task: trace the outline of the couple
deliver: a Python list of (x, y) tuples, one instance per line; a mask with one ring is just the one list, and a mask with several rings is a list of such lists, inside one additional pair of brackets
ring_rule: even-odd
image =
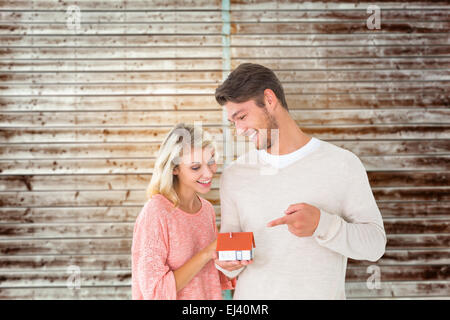
[[(218, 103), (226, 108), (229, 120), (235, 125), (238, 134), (250, 137), (256, 147), (225, 167), (220, 179), (221, 232), (254, 232), (256, 246), (254, 261), (219, 261), (215, 252), (217, 232), (213, 205), (197, 194), (208, 193), (217, 166), (215, 159), (215, 143), (201, 129), (181, 124), (172, 129), (161, 146), (148, 190), (149, 199), (138, 216), (134, 229), (132, 252), (132, 299), (222, 299), (221, 290), (235, 289), (234, 299), (345, 299), (345, 278), (347, 258), (376, 261), (385, 253), (386, 238), (382, 218), (371, 190), (366, 171), (359, 158), (349, 151), (303, 133), (289, 113), (282, 86), (274, 73), (269, 69), (260, 65), (247, 63), (239, 66), (216, 91), (215, 97)], [(278, 138), (272, 138), (275, 131)]]

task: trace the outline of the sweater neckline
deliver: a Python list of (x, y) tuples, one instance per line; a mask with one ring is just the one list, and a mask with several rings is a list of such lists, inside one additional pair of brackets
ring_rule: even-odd
[[(276, 170), (281, 170), (279, 171), (285, 170), (295, 165), (305, 159), (316, 153), (316, 152), (323, 144), (321, 140), (315, 138), (312, 138), (308, 143), (311, 147), (305, 154), (301, 154), (299, 158), (294, 161), (283, 167), (277, 167), (273, 166), (270, 162), (264, 160), (264, 158), (260, 156), (260, 154), (257, 149), (256, 152), (257, 150), (258, 161), (263, 165), (270, 166), (271, 169)], [(295, 152), (302, 149), (303, 147), (295, 151), (293, 152)], [(268, 154), (273, 157), (275, 156), (270, 154)], [(311, 140), (315, 139), (315, 141)]]
[(205, 206), (203, 200), (203, 198), (196, 194), (201, 203), (201, 207), (200, 208), (197, 212), (193, 213), (190, 213), (183, 210), (178, 207), (175, 207), (173, 203), (163, 195), (162, 194), (158, 194), (164, 199), (165, 202), (169, 203), (174, 211), (182, 213), (184, 215), (192, 217), (198, 216), (203, 210)]

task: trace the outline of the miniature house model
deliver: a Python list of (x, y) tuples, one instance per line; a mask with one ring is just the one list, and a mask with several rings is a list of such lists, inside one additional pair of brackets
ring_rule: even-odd
[(254, 237), (252, 232), (231, 232), (227, 233), (219, 233), (217, 239), (217, 244), (216, 251), (218, 252), (219, 260), (249, 260), (253, 259), (254, 255), (254, 251), (255, 245)]

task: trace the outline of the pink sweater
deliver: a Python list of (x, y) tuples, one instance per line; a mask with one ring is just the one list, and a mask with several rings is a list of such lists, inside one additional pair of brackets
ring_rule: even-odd
[(173, 204), (163, 195), (157, 194), (152, 197), (144, 206), (137, 218), (134, 229), (132, 248), (132, 299), (165, 299), (169, 300), (180, 299), (200, 300), (213, 299), (223, 299), (221, 290), (232, 289), (235, 281), (231, 281), (221, 272), (216, 269), (213, 260), (209, 261), (197, 275), (182, 289), (177, 294), (175, 279), (173, 271), (179, 268), (193, 256), (212, 242), (216, 238), (217, 232), (214, 209), (208, 201), (199, 196), (202, 203), (201, 210), (193, 214), (187, 213), (178, 208), (174, 208)]

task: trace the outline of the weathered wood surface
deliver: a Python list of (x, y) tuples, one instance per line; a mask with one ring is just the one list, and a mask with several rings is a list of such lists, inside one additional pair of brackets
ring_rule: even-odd
[[(57, 255), (41, 255), (37, 256), (31, 255), (16, 255), (0, 256), (0, 270), (3, 272), (16, 272), (20, 270), (24, 272), (34, 272), (66, 271), (69, 265), (76, 265), (80, 266), (81, 270), (92, 271), (119, 271), (126, 270), (131, 268), (131, 256), (127, 253), (122, 254), (100, 255), (69, 255), (65, 254)], [(393, 272), (396, 267), (403, 266), (421, 267), (432, 266), (441, 267), (450, 264), (450, 249), (447, 248), (443, 249), (402, 249), (398, 250), (388, 249), (385, 254), (376, 264), (381, 268), (386, 267)], [(359, 266), (359, 270), (367, 270), (367, 267), (375, 263), (366, 261), (358, 261), (349, 259), (349, 269)]]
[[(25, 72), (52, 72), (56, 70), (68, 72), (109, 71), (119, 72), (124, 70), (137, 71), (157, 71), (190, 70), (195, 69), (212, 71), (221, 69), (221, 58), (207, 58), (197, 59), (180, 57), (176, 59), (137, 58), (115, 59), (113, 65), (107, 60), (90, 57), (85, 59), (67, 59), (54, 60), (48, 59), (22, 59), (18, 60), (10, 59), (0, 59), (0, 68), (2, 72), (8, 71)], [(366, 58), (322, 57), (317, 58), (311, 57), (301, 57), (285, 59), (282, 57), (278, 59), (262, 58), (251, 58), (256, 63), (262, 64), (275, 70), (322, 70), (333, 69), (333, 71), (358, 70), (368, 69), (373, 70), (392, 70), (431, 69), (448, 68), (450, 60), (447, 56), (437, 57), (409, 57), (395, 56), (388, 59), (380, 58)], [(236, 68), (240, 64), (249, 60), (236, 58), (231, 61), (232, 68)]]
[[(4, 208), (0, 209), (4, 226), (21, 223), (23, 224), (68, 223), (116, 223), (134, 222), (142, 207), (142, 204), (122, 206), (90, 206), (85, 204), (77, 207), (60, 206), (58, 207), (43, 207), (13, 208)], [(418, 227), (420, 227), (420, 221), (435, 219), (436, 223), (439, 228), (445, 227), (447, 215), (450, 206), (448, 201), (440, 204), (434, 201), (409, 202), (391, 201), (378, 201), (378, 205), (384, 219), (388, 219), (389, 224), (392, 229), (392, 219), (398, 219), (409, 227), (414, 228), (416, 218), (419, 223)], [(220, 205), (213, 205), (217, 217), (217, 221), (220, 225)]]
[[(100, 158), (107, 155), (111, 158), (148, 158), (156, 154), (160, 146), (161, 142), (137, 143), (99, 143), (81, 143), (73, 144), (51, 143), (43, 143), (38, 146), (34, 143), (24, 144), (0, 144), (0, 155), (2, 159), (42, 159), (55, 157), (68, 159), (73, 158), (78, 158), (82, 159), (91, 158)], [(331, 143), (351, 151), (360, 156), (395, 155), (415, 155), (425, 153), (431, 155), (438, 155), (450, 151), (450, 143), (441, 140), (415, 141), (394, 141), (390, 140), (370, 141), (340, 141), (336, 140)], [(219, 144), (218, 149), (221, 155), (223, 152), (223, 146)], [(238, 141), (237, 144), (245, 146), (245, 142)]]
[[(153, 71), (151, 72), (141, 71), (139, 72), (86, 72), (74, 74), (73, 72), (49, 72), (41, 73), (37, 72), (29, 73), (0, 73), (0, 78), (4, 83), (19, 84), (30, 84), (34, 83), (43, 84), (49, 84), (80, 83), (138, 83), (142, 82), (149, 83), (184, 82), (203, 82), (221, 78), (221, 72), (208, 71), (176, 72), (161, 72)], [(383, 81), (410, 80), (439, 81), (450, 80), (450, 71), (424, 70), (382, 71), (374, 71), (346, 70), (337, 72), (321, 71), (316, 70), (314, 71), (278, 71), (277, 73), (281, 81), (299, 82), (316, 81)]]
[[(201, 121), (206, 125), (213, 125), (221, 122), (222, 112), (217, 110), (202, 110), (201, 112), (195, 111), (178, 111), (174, 112), (162, 111), (147, 112), (143, 111), (109, 112), (45, 112), (33, 113), (29, 112), (11, 113), (4, 112), (0, 117), (0, 124), (3, 128), (10, 127), (66, 127), (75, 126), (79, 127), (90, 126), (98, 127), (135, 126), (147, 126), (148, 122), (163, 126), (167, 126), (173, 123), (185, 121), (191, 123), (195, 121)], [(444, 109), (431, 110), (426, 108), (414, 110), (315, 110), (291, 110), (290, 113), (293, 119), (297, 120), (302, 125), (328, 125), (391, 124), (401, 124), (405, 123), (416, 124), (428, 123), (439, 124), (447, 124), (450, 117), (450, 110)]]
[[(120, 158), (104, 159), (91, 159), (65, 159), (49, 160), (45, 159), (27, 160), (0, 160), (0, 173), (9, 175), (54, 174), (144, 174), (152, 173), (154, 164), (154, 159), (130, 158), (124, 159)], [(365, 167), (370, 171), (388, 170), (395, 171), (427, 170), (446, 171), (450, 170), (450, 155), (441, 156), (441, 155), (430, 156), (426, 155), (400, 156), (361, 156), (359, 157)], [(222, 168), (220, 163), (218, 167), (219, 173)]]
[[(94, 223), (69, 223), (57, 224), (59, 223), (44, 224), (33, 223), (27, 224), (23, 223), (17, 224), (0, 224), (0, 240), (7, 240), (12, 238), (27, 239), (42, 239), (46, 238), (50, 239), (59, 238), (101, 238), (106, 237), (117, 238), (129, 236), (133, 231), (134, 222), (126, 222), (122, 223), (116, 222), (109, 223), (98, 222)], [(430, 218), (421, 219), (417, 218), (412, 219), (408, 218), (406, 219), (384, 219), (384, 225), (386, 232), (393, 235), (402, 234), (441, 234), (450, 233), (450, 219), (443, 218), (430, 220)]]
[[(129, 128), (125, 127), (119, 128), (115, 127), (105, 128), (47, 128), (43, 127), (34, 129), (22, 128), (0, 128), (0, 141), (11, 143), (49, 143), (53, 142), (66, 143), (87, 143), (96, 142), (111, 143), (124, 142), (133, 143), (140, 142), (149, 143), (162, 141), (165, 135), (169, 132), (171, 128), (165, 127), (152, 127), (151, 129), (139, 127)], [(428, 140), (438, 140), (442, 139), (444, 143), (450, 138), (450, 124), (445, 124), (441, 125), (425, 124), (415, 125), (402, 124), (394, 126), (386, 125), (355, 125), (347, 126), (343, 125), (335, 126), (301, 126), (304, 132), (323, 140), (374, 140), (374, 142), (378, 140), (393, 139), (397, 140), (401, 139), (410, 140), (410, 139), (427, 141)], [(221, 139), (222, 130), (218, 127), (209, 127), (205, 126), (205, 130), (209, 131), (216, 138)]]
[[(65, 206), (57, 207), (0, 208), (0, 213), (2, 216), (2, 223), (9, 224), (27, 223), (31, 224), (35, 223), (39, 224), (50, 223), (92, 223), (107, 222), (111, 223), (118, 222), (122, 223), (127, 222), (134, 222), (143, 205), (139, 204), (138, 205), (116, 206), (90, 206), (84, 205), (80, 207), (69, 207)], [(378, 201), (378, 205), (382, 214), (384, 219), (392, 218), (409, 219), (407, 218), (437, 219), (448, 218), (447, 214), (450, 207), (450, 202), (422, 201), (413, 202), (399, 201)], [(217, 216), (217, 221), (220, 225), (220, 205), (213, 205)]]
[[(0, 240), (0, 254), (5, 255), (49, 255), (68, 254), (72, 255), (81, 254), (92, 254), (96, 255), (111, 254), (125, 254), (130, 253), (132, 240), (131, 236), (126, 238), (120, 237), (106, 237), (98, 238), (94, 237), (82, 238), (64, 238), (30, 239)], [(387, 235), (388, 239), (387, 246), (388, 249), (431, 249), (435, 248), (444, 249), (448, 248), (450, 244), (450, 234), (413, 234)]]
[[(182, 21), (185, 22), (197, 23), (200, 21), (222, 23), (221, 12), (217, 10), (204, 10), (200, 11), (189, 11), (163, 12), (143, 11), (139, 12), (133, 11), (87, 11), (83, 12), (83, 23), (97, 23), (101, 24), (115, 22), (119, 21), (146, 24), (150, 22), (157, 22), (162, 23)], [(295, 10), (284, 12), (277, 12), (261, 10), (235, 10), (231, 12), (231, 21), (240, 22), (250, 21), (267, 22), (290, 22), (294, 21), (309, 22), (315, 22), (332, 21), (338, 23), (343, 20), (360, 22), (366, 20), (367, 16), (366, 11), (361, 9), (353, 10), (350, 9), (345, 11), (318, 10), (314, 11), (302, 10)], [(448, 20), (448, 16), (445, 11), (434, 9), (424, 11), (415, 9), (409, 10), (406, 8), (402, 10), (391, 10), (387, 9), (383, 10), (383, 20), (388, 21), (407, 21), (436, 22)], [(3, 22), (24, 24), (33, 23), (66, 23), (66, 15), (56, 15), (51, 11), (22, 12), (6, 11), (0, 13), (0, 17)], [(83, 3), (78, 1), (81, 6), (83, 9)]]
[[(221, 46), (221, 36), (217, 34), (193, 34), (185, 35), (181, 34), (173, 35), (149, 34), (128, 34), (102, 35), (102, 37), (94, 37), (90, 35), (74, 35), (70, 37), (56, 34), (46, 35), (36, 35), (30, 36), (26, 34), (21, 35), (0, 33), (0, 39), (2, 43), (11, 47), (37, 46), (46, 47), (89, 47), (94, 45), (98, 47), (123, 46), (146, 47), (150, 44), (154, 47), (163, 46), (189, 46), (197, 44), (204, 46)], [(269, 45), (292, 46), (328, 46), (351, 45), (373, 45), (377, 46), (396, 45), (448, 45), (450, 40), (443, 38), (441, 34), (425, 33), (419, 35), (409, 34), (353, 34), (351, 38), (344, 34), (296, 34), (263, 34), (257, 35), (235, 34), (231, 40), (231, 45), (238, 46), (258, 45), (263, 41)]]
[[(0, 184), (1, 191), (24, 191), (67, 190), (77, 190), (81, 189), (98, 190), (144, 190), (151, 178), (151, 174), (123, 174), (121, 175), (15, 175), (6, 175), (0, 176), (1, 186)], [(389, 188), (413, 188), (420, 187), (425, 188), (436, 187), (436, 181), (442, 186), (448, 186), (450, 176), (450, 172), (390, 172), (370, 171), (368, 173), (369, 181), (372, 187), (377, 190), (381, 190)], [(219, 184), (219, 172), (213, 177), (212, 184), (212, 188), (218, 188)]]
[[(219, 143), (219, 155), (224, 131), (222, 109), (214, 99), (213, 92), (221, 81), (224, 68), (222, 1), (186, 0), (153, 1), (146, 0), (10, 1), (0, 1), (0, 230), (0, 299), (130, 299), (130, 254), (133, 224), (145, 201), (145, 189), (151, 177), (156, 151), (174, 123), (200, 121)], [(449, 298), (450, 230), (450, 117), (449, 113), (450, 99), (450, 6), (448, 1), (379, 1), (382, 21), (380, 30), (369, 30), (366, 25), (368, 1), (253, 1), (231, 1), (229, 49), (232, 70), (245, 61), (259, 63), (273, 69), (283, 83), (292, 116), (306, 133), (354, 152), (366, 167), (374, 195), (383, 217), (388, 238), (387, 251), (377, 263), (349, 259), (346, 290), (348, 299)], [(210, 192), (205, 197), (213, 204), (220, 227), (219, 178), (223, 168), (220, 163)], [(71, 265), (80, 266), (82, 286), (79, 290), (67, 289), (67, 267)], [(67, 7), (73, 4), (79, 6), (81, 13), (80, 27), (75, 31), (67, 28)], [(380, 266), (381, 289), (370, 290), (367, 286), (368, 266)], [(238, 151), (244, 141), (235, 141)]]
[[(9, 84), (5, 83), (0, 88), (5, 95), (10, 96), (59, 95), (63, 96), (84, 95), (145, 95), (149, 94), (156, 95), (164, 95), (185, 94), (196, 95), (213, 94), (217, 86), (215, 83), (174, 83), (132, 84), (128, 85), (124, 84), (110, 84), (106, 85), (100, 84), (48, 84), (44, 85), (30, 84)], [(287, 94), (324, 94), (329, 93), (338, 94), (361, 93), (382, 93), (380, 94), (393, 93), (399, 94), (408, 93), (443, 93), (449, 91), (450, 85), (448, 81), (415, 81), (405, 82), (401, 81), (365, 82), (309, 82), (305, 83), (297, 82), (288, 82), (283, 85)]]
[[(0, 277), (0, 288), (31, 287), (67, 287), (67, 274), (66, 270), (56, 271), (57, 270), (45, 271), (34, 271), (28, 272), (10, 272), (8, 275)], [(450, 270), (448, 265), (433, 265), (429, 266), (384, 266), (380, 267), (380, 273), (384, 281), (408, 281), (413, 280), (419, 277), (427, 281), (436, 281), (449, 280), (450, 276)], [(131, 272), (125, 269), (116, 271), (104, 270), (97, 270), (93, 271), (87, 270), (80, 270), (80, 285), (85, 286), (119, 286), (126, 285), (131, 286)], [(347, 269), (346, 281), (349, 283), (366, 280), (367, 276), (371, 274), (367, 272), (367, 267), (358, 267), (352, 266)]]
[[(423, 281), (422, 283), (402, 281), (403, 282), (387, 282), (382, 289), (376, 290), (369, 290), (365, 282), (346, 283), (346, 294), (348, 299), (393, 299), (400, 299), (404, 298), (411, 299), (448, 299), (448, 292), (449, 290), (448, 281)], [(44, 300), (53, 299), (82, 299), (84, 300), (103, 299), (111, 300), (116, 299), (120, 300), (127, 299), (131, 299), (131, 286), (87, 286), (82, 287), (78, 290), (65, 287), (49, 288), (50, 287), (36, 288), (0, 288), (0, 299), (40, 299)]]

